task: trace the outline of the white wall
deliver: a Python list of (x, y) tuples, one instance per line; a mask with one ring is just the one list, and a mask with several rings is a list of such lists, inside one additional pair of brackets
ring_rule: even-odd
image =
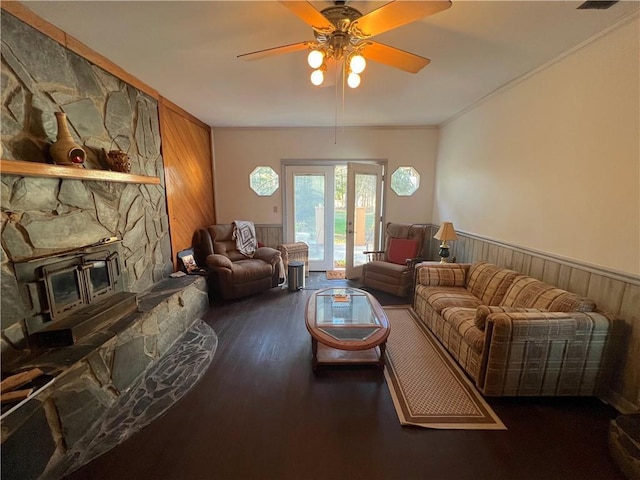
[(441, 132), (437, 166), (433, 221), (451, 220), (457, 229), (482, 236), (631, 274), (640, 274), (640, 170), (639, 21), (635, 18), (513, 86), (506, 88), (444, 126)]
[(259, 197), (249, 187), (249, 174), (257, 166), (270, 166), (281, 175), (281, 160), (301, 159), (332, 160), (336, 159), (387, 160), (390, 173), (400, 166), (413, 166), (421, 175), (420, 189), (411, 197), (399, 197), (387, 187), (386, 220), (395, 222), (422, 223), (430, 222), (433, 203), (433, 190), (438, 138), (438, 128), (420, 128), (350, 128), (338, 129), (336, 140), (334, 128), (213, 128), (215, 173), (216, 217), (218, 223), (228, 223), (238, 219), (252, 220), (255, 224), (282, 224), (282, 187), (269, 197)]

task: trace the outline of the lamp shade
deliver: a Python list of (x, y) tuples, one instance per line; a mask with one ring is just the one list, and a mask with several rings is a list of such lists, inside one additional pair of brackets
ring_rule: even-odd
[(434, 236), (434, 238), (444, 242), (451, 240), (457, 240), (457, 236), (452, 223), (450, 222), (443, 222), (437, 232)]

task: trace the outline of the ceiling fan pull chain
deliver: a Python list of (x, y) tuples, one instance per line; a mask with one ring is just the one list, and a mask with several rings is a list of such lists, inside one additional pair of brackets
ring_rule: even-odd
[(335, 83), (334, 81), (335, 88), (334, 111), (334, 117), (335, 115), (334, 124), (334, 145), (337, 145), (337, 136), (338, 114), (338, 87), (339, 89), (338, 82), (338, 68), (336, 68), (335, 75)]

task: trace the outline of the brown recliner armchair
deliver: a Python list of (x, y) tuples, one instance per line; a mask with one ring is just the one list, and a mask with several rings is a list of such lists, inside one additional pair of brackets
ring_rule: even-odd
[(386, 230), (385, 250), (364, 252), (367, 256), (369, 262), (363, 265), (362, 283), (364, 287), (369, 287), (396, 295), (404, 298), (411, 293), (413, 286), (415, 265), (422, 260), (422, 253), (426, 229), (426, 225), (387, 223)]
[(268, 247), (257, 247), (253, 258), (249, 258), (240, 253), (236, 247), (236, 242), (233, 236), (234, 224), (220, 224), (197, 230), (194, 235), (193, 242), (194, 254), (199, 265), (206, 266), (209, 270), (209, 283), (211, 293), (223, 299), (233, 299), (253, 294), (276, 287), (280, 282), (280, 276), (284, 275), (281, 258), (281, 251)]

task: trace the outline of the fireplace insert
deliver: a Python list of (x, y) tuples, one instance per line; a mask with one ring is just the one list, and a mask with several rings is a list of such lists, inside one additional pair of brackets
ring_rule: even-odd
[(76, 257), (70, 260), (58, 262), (42, 268), (46, 294), (52, 320), (58, 320), (69, 316), (81, 306), (90, 304), (114, 292), (119, 274), (118, 252), (108, 253), (108, 251)]
[(125, 278), (120, 265), (120, 241), (112, 241), (107, 244), (102, 244), (85, 247), (72, 251), (22, 262), (15, 264), (17, 279), (27, 314), (25, 320), (30, 346), (43, 348), (70, 345), (104, 325), (135, 309), (137, 305), (136, 294), (126, 292)]

